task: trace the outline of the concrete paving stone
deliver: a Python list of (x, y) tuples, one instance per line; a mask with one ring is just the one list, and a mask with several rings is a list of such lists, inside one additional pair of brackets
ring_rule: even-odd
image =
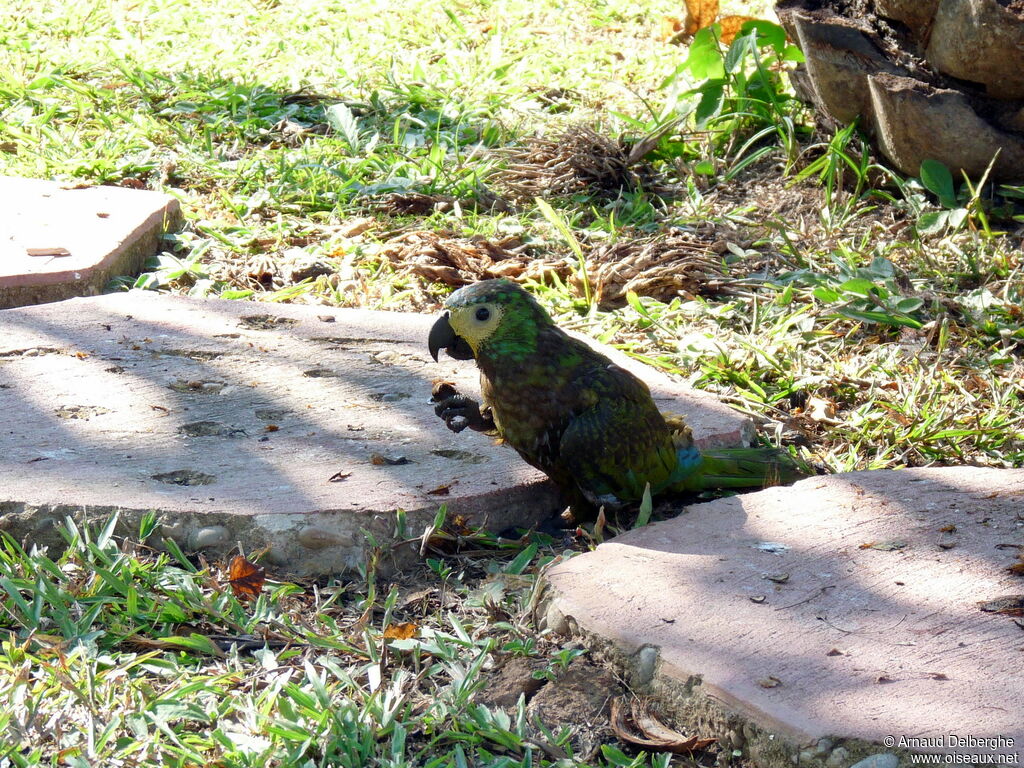
[[(961, 467), (877, 471), (810, 478), (795, 484), (688, 507), (676, 518), (625, 534), (549, 570), (548, 624), (574, 627), (603, 639), (625, 659), (656, 648), (659, 658), (656, 680), (664, 689), (704, 694), (723, 712), (736, 714), (788, 745), (783, 764), (812, 758), (813, 745), (843, 741), (826, 763), (846, 767), (865, 754), (914, 751), (944, 754), (948, 764), (979, 754), (979, 765), (999, 754), (1015, 765), (1024, 754), (1024, 619), (982, 611), (977, 603), (1024, 592), (1024, 579), (1009, 572), (1024, 544), (1024, 470)], [(951, 737), (998, 740), (977, 746)]]
[(178, 200), (157, 192), (106, 186), (81, 187), (52, 181), (0, 176), (0, 209), (3, 213), (0, 228), (0, 309), (98, 294), (114, 276), (138, 274), (146, 260), (156, 251), (160, 234), (177, 229), (182, 219)]
[[(439, 365), (430, 359), (425, 342), (434, 316), (190, 298), (134, 291), (0, 311), (0, 527), (27, 542), (59, 544), (55, 527), (69, 512), (100, 520), (120, 509), (130, 531), (145, 510), (157, 510), (166, 533), (188, 549), (223, 553), (240, 542), (247, 552), (269, 547), (267, 560), (287, 572), (322, 575), (351, 569), (365, 560), (367, 531), (383, 543), (393, 540), (396, 508), (407, 510), (410, 536), (419, 535), (442, 503), (467, 520), (496, 530), (533, 523), (558, 510), (555, 489), (511, 450), (478, 433), (452, 434), (434, 414), (429, 399), (433, 378), (453, 379), (464, 392), (479, 392), (475, 365), (443, 357)], [(739, 444), (749, 436), (749, 421), (707, 395), (692, 392), (657, 372), (606, 348), (617, 361), (641, 373), (664, 409), (688, 414), (701, 444)], [(395, 550), (406, 557), (412, 546)]]

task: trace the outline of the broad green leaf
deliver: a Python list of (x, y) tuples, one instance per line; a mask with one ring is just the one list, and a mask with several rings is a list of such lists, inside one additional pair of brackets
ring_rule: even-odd
[(725, 70), (723, 64), (723, 59), (715, 32), (711, 27), (705, 27), (696, 33), (692, 42), (686, 64), (695, 80), (716, 79), (721, 79), (725, 77)]
[(828, 303), (832, 303), (838, 301), (840, 297), (840, 293), (834, 289), (829, 287), (819, 286), (813, 290), (814, 297), (823, 302)]
[(932, 211), (924, 213), (919, 216), (916, 224), (916, 228), (919, 234), (926, 235), (933, 235), (938, 234), (946, 228), (949, 212), (945, 210), (941, 211)]
[(842, 283), (839, 287), (840, 290), (848, 293), (852, 293), (856, 295), (865, 296), (875, 295), (879, 293), (879, 286), (871, 281), (864, 278), (853, 278)]
[(925, 302), (919, 298), (908, 297), (899, 300), (895, 306), (901, 312), (909, 314), (916, 311), (922, 307)]
[(723, 101), (724, 91), (724, 84), (717, 82), (706, 84), (701, 90), (701, 97), (694, 114), (695, 124), (698, 129), (703, 129), (709, 120), (719, 113)]
[(805, 59), (804, 55), (800, 49), (795, 45), (790, 45), (785, 47), (782, 57), (783, 61), (786, 61), (796, 63), (804, 63)]
[(922, 184), (930, 191), (938, 197), (940, 203), (943, 207), (951, 209), (957, 207), (956, 199), (952, 176), (948, 168), (943, 164), (930, 158), (922, 161), (920, 168), (920, 176)]
[(360, 137), (358, 121), (348, 106), (342, 102), (332, 105), (326, 109), (326, 115), (329, 125), (345, 139), (353, 153), (357, 152), (360, 148)]
[(536, 555), (538, 550), (538, 544), (532, 543), (524, 549), (504, 568), (504, 572), (514, 575), (518, 575), (523, 573)]
[(956, 230), (960, 228), (968, 215), (968, 210), (964, 208), (956, 208), (948, 212), (948, 223), (951, 229)]
[(747, 34), (743, 34), (736, 37), (725, 54), (723, 64), (726, 72), (731, 74), (737, 71), (745, 57), (755, 44), (752, 36)]
[(786, 30), (779, 25), (767, 20), (755, 19), (746, 21), (741, 28), (741, 34), (746, 35), (752, 30), (756, 30), (758, 47), (769, 45), (778, 53), (783, 53), (786, 48)]
[(873, 258), (869, 268), (872, 273), (884, 277), (890, 277), (894, 275), (895, 271), (894, 267), (891, 261), (883, 257), (877, 257)]

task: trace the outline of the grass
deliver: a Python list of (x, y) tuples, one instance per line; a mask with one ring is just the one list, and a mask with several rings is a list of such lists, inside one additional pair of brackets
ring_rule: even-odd
[[(1021, 190), (962, 180), (931, 166), (919, 181), (890, 172), (854, 127), (825, 135), (791, 94), (781, 73), (797, 55), (770, 28), (734, 44), (725, 55), (708, 30), (687, 49), (659, 40), (661, 18), (678, 13), (678, 3), (611, 0), (376, 3), (362, 0), (67, 3), (8, 0), (0, 36), (0, 172), (158, 189), (180, 198), (189, 222), (140, 277), (126, 276), (113, 285), (207, 296), (432, 311), (452, 287), (404, 260), (399, 238), (423, 231), (472, 248), (472, 238), (489, 238), (522, 262), (521, 276), (564, 325), (585, 331), (716, 394), (755, 419), (762, 435), (833, 471), (942, 464), (1018, 466), (1024, 461), (1024, 264), (1020, 256)], [(538, 568), (560, 550), (543, 540), (526, 564), (499, 550), (477, 558), (438, 559), (406, 578), (428, 584), (432, 596), (418, 614), (401, 604), (407, 582), (271, 583), (255, 604), (238, 603), (210, 565), (120, 541), (109, 532), (68, 529), (68, 553), (25, 552), (6, 539), (0, 548), (0, 729), (0, 765), (651, 765), (665, 759), (624, 754), (608, 740), (593, 754), (576, 754), (572, 732), (545, 734), (522, 707), (509, 714), (476, 704), (473, 691), (495, 658), (516, 654), (551, 661), (570, 651), (531, 625), (528, 611)], [(683, 259), (687, 248), (717, 261), (713, 277), (675, 292), (643, 261), (669, 236)], [(597, 270), (597, 256), (608, 246), (638, 273), (628, 288)], [(402, 619), (419, 627), (412, 640), (383, 640), (384, 629)], [(487, 276), (464, 266), (453, 271), (453, 282)], [(747, 2), (725, 11), (766, 13)], [(535, 165), (542, 152), (553, 153), (552, 167)]]
[[(505, 557), (428, 560), (423, 570), (383, 588), (368, 569), (362, 581), (303, 584), (269, 581), (254, 602), (237, 600), (220, 570), (186, 558), (178, 549), (162, 553), (146, 545), (157, 526), (154, 517), (145, 520), (131, 542), (115, 537), (116, 516), (102, 530), (79, 529), (69, 521), (63, 530), (69, 546), (57, 559), (38, 551), (27, 552), (4, 534), (0, 544), (0, 697), (5, 703), (0, 714), (0, 765), (271, 766), (526, 766), (542, 764), (584, 764), (573, 758), (573, 729), (549, 730), (520, 704), (511, 714), (473, 702), (484, 672), (498, 659), (516, 656), (537, 660), (540, 673), (554, 678), (581, 650), (560, 645), (527, 625), (538, 569), (555, 557), (544, 538)], [(621, 751), (606, 744), (600, 764), (616, 764)], [(627, 765), (665, 765), (642, 756), (626, 758)], [(395, 626), (410, 628), (400, 640), (388, 636)], [(477, 545), (495, 542), (478, 535)]]

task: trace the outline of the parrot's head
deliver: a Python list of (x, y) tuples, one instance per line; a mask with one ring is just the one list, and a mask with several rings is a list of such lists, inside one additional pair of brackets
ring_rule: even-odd
[(433, 359), (437, 362), (439, 350), (445, 349), (451, 357), (458, 359), (478, 359), (492, 355), (526, 353), (533, 349), (539, 328), (553, 323), (547, 313), (529, 293), (513, 282), (503, 279), (495, 279), (472, 284), (453, 293), (445, 303), (446, 312), (435, 322), (429, 335), (428, 346)]

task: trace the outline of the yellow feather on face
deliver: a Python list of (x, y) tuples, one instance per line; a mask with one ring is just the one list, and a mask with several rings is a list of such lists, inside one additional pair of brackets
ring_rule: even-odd
[(454, 332), (468, 343), (476, 355), (479, 351), (479, 347), (487, 338), (491, 336), (500, 324), (505, 309), (502, 305), (495, 302), (481, 303), (449, 309), (449, 322)]

